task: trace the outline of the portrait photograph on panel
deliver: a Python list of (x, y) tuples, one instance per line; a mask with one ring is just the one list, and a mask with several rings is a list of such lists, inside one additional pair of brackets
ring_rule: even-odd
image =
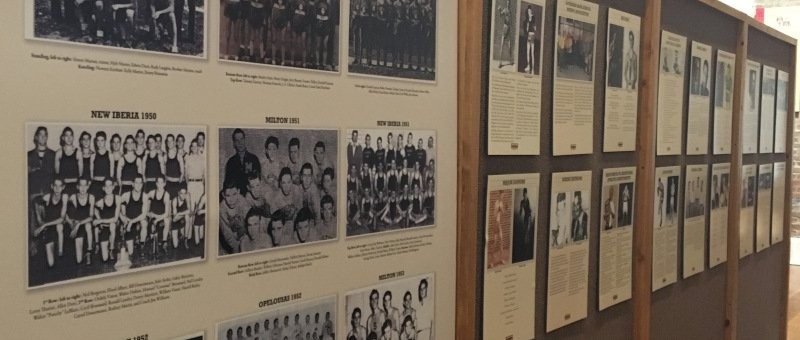
[(714, 101), (715, 107), (730, 109), (732, 108), (733, 80), (734, 75), (733, 72), (733, 66), (730, 62), (717, 61), (715, 84)]
[(348, 237), (433, 226), (435, 222), (437, 140), (435, 131), (403, 129), (348, 129), (342, 137), (346, 156), (346, 224)]
[[(437, 5), (438, 0), (413, 0), (391, 1), (352, 0), (349, 7), (348, 58), (348, 72), (355, 74), (428, 81), (436, 81)], [(511, 34), (508, 39), (514, 39)]]
[(557, 43), (556, 77), (564, 79), (583, 81), (592, 81), (593, 77), (593, 65), (595, 49), (595, 25), (591, 23), (565, 17), (559, 17), (558, 22), (556, 35)]
[(706, 176), (695, 175), (687, 174), (687, 180), (685, 190), (685, 211), (684, 213), (686, 218), (691, 218), (705, 215), (706, 211)]
[(771, 173), (763, 173), (759, 174), (759, 181), (758, 190), (761, 191), (766, 191), (771, 192), (772, 190), (773, 174)]
[(655, 203), (656, 209), (655, 223), (657, 229), (669, 225), (673, 225), (677, 222), (678, 206), (678, 186), (679, 176), (675, 175), (676, 176), (662, 176), (657, 179)]
[(496, 0), (494, 3), (493, 12), (494, 28), (493, 33), (492, 60), (491, 67), (515, 69), (516, 61), (519, 48), (519, 42), (514, 37), (518, 35), (519, 26), (518, 23), (519, 1), (513, 0)]
[(205, 258), (207, 158), (205, 151), (206, 128), (202, 126), (135, 125), (114, 125), (75, 123), (28, 123), (26, 127), (28, 228), (28, 287), (32, 288), (90, 278), (107, 276), (197, 261)]
[[(775, 77), (774, 68), (773, 70), (772, 77), (762, 76), (761, 87), (762, 95), (769, 95), (774, 96), (776, 93), (776, 81)], [(765, 74), (768, 72), (764, 72)]]
[(710, 96), (710, 60), (708, 59), (697, 56), (692, 56), (691, 61), (691, 71), (690, 94), (700, 96)]
[(755, 206), (756, 189), (756, 176), (754, 175), (752, 176), (747, 176), (743, 177), (742, 182), (742, 197), (741, 208), (751, 208)]
[(623, 88), (623, 46), (625, 42), (625, 27), (612, 24), (609, 24), (609, 37), (607, 49), (609, 58), (608, 67), (607, 86), (615, 88)]
[(589, 190), (559, 192), (554, 194), (555, 209), (551, 209), (551, 216), (549, 242), (551, 248), (559, 248), (583, 241), (588, 238), (588, 229), (590, 202), (584, 200), (584, 197), (589, 197)]
[(726, 208), (728, 205), (728, 196), (729, 178), (729, 174), (713, 174), (711, 180), (711, 210), (715, 209)]
[(666, 44), (662, 44), (661, 49), (661, 63), (660, 72), (663, 73), (678, 75), (679, 76), (683, 74), (685, 60), (685, 56), (681, 55), (681, 54), (678, 48), (671, 47)]
[(435, 287), (433, 274), (384, 282), (373, 286), (349, 292), (345, 298), (345, 308), (347, 320), (347, 327), (342, 333), (346, 336), (341, 339), (402, 339), (435, 340), (434, 316), (435, 308)]
[(788, 111), (788, 106), (787, 96), (788, 80), (781, 80), (780, 77), (777, 81), (776, 98), (777, 111)]
[(519, 30), (517, 46), (518, 46), (517, 65), (516, 70), (521, 73), (535, 75), (540, 75), (541, 47), (542, 14), (543, 10), (541, 6), (523, 0), (520, 2), (518, 24), (519, 22)]
[(336, 296), (330, 296), (309, 301), (296, 303), (278, 307), (264, 309), (256, 313), (238, 317), (218, 323), (216, 339), (221, 340), (270, 340), (297, 339), (336, 340), (336, 330), (337, 300)]
[(526, 187), (513, 190), (513, 220), (512, 251), (512, 258), (511, 263), (518, 263), (534, 259), (535, 249), (535, 235), (537, 222), (536, 217), (538, 207), (536, 197), (539, 196), (527, 187)]
[(206, 13), (209, 7), (205, 0), (25, 0), (32, 8), (32, 17), (26, 18), (28, 38), (93, 46), (98, 46), (206, 58)]
[(758, 86), (758, 70), (748, 68), (747, 96), (747, 98), (749, 105), (748, 109), (752, 111), (755, 110), (759, 102)]
[(220, 13), (219, 48), (219, 59), (225, 60), (290, 68), (339, 72), (340, 15), (340, 0), (317, 0), (301, 1), (279, 0), (222, 0)]
[(612, 230), (619, 226), (619, 209), (620, 205), (618, 192), (620, 188), (620, 184), (615, 184), (611, 185), (603, 186), (603, 192), (601, 197), (603, 198), (601, 216), (601, 230)]
[(623, 183), (619, 185), (618, 194), (619, 194), (617, 215), (618, 221), (617, 227), (624, 227), (632, 225), (632, 213), (634, 205), (634, 185), (633, 181), (628, 183)]
[(512, 204), (512, 190), (494, 190), (489, 193), (488, 221), (487, 246), (488, 249), (486, 263), (488, 269), (493, 269), (510, 263), (511, 255), (512, 218), (511, 214)]
[(337, 208), (338, 140), (338, 131), (330, 129), (288, 129), (220, 128), (219, 133), (219, 169), (220, 173), (219, 202), (219, 255), (222, 256), (304, 245), (338, 238)]

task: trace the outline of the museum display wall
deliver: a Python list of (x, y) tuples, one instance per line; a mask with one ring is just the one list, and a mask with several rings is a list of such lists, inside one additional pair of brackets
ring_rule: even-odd
[[(458, 338), (503, 339), (676, 339), (784, 338), (788, 280), (788, 225), (790, 209), (787, 164), (791, 158), (792, 101), (796, 41), (716, 1), (577, 1), (493, 0), (477, 4), (461, 1), (461, 17), (482, 18), (461, 22), (461, 53), (459, 99), (460, 181), (479, 185), (459, 187)], [(483, 36), (477, 43), (468, 37)]]

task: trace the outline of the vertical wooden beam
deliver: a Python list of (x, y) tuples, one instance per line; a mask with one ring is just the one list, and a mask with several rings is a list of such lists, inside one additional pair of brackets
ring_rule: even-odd
[(737, 41), (734, 80), (733, 107), (732, 116), (730, 177), (728, 215), (725, 305), (725, 340), (733, 340), (737, 339), (738, 315), (738, 282), (739, 260), (739, 235), (740, 205), (735, 203), (740, 201), (741, 194), (742, 158), (742, 124), (746, 83), (747, 79), (747, 57), (748, 35), (749, 25), (745, 22), (740, 22)]
[(477, 265), (478, 240), (477, 235), (479, 200), (476, 185), (479, 181), (480, 135), (482, 75), (483, 5), (485, 1), (465, 0), (458, 0), (458, 7), (458, 181), (457, 201), (458, 205), (457, 228), (456, 325), (456, 339), (476, 339)]
[(782, 296), (781, 300), (783, 304), (781, 309), (782, 313), (780, 318), (781, 324), (781, 339), (788, 339), (787, 329), (788, 325), (788, 296), (790, 273), (790, 267), (789, 263), (791, 248), (791, 222), (793, 183), (793, 157), (794, 143), (795, 117), (794, 113), (796, 81), (797, 61), (797, 51), (795, 48), (792, 58), (791, 66), (787, 71), (789, 74), (789, 82), (787, 90), (787, 111), (786, 152), (784, 160), (786, 164), (784, 193), (783, 240), (780, 246), (783, 253), (781, 262), (784, 267), (782, 282), (783, 284), (781, 292)]
[(638, 340), (650, 339), (651, 284), (652, 258), (652, 225), (654, 209), (654, 201), (648, 198), (654, 197), (656, 142), (657, 101), (659, 70), (659, 58), (661, 29), (661, 0), (646, 0), (645, 11), (642, 20), (642, 32), (640, 58), (641, 71), (639, 85), (637, 141), (638, 158), (637, 183), (635, 190), (635, 203), (633, 253), (634, 257), (633, 268), (633, 339)]

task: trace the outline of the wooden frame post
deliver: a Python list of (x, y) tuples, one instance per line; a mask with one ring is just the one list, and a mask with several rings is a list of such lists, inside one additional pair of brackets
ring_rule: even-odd
[[(637, 163), (637, 184), (635, 188), (635, 197), (654, 197), (655, 165), (655, 150), (657, 111), (661, 22), (661, 0), (647, 0), (642, 21), (642, 31), (640, 61), (641, 69), (639, 85), (637, 141), (638, 158)], [(635, 229), (633, 243), (633, 280), (632, 284), (633, 316), (633, 339), (645, 340), (650, 338), (651, 286), (652, 256), (652, 225), (654, 209), (653, 199), (636, 199), (635, 204)]]
[[(748, 34), (749, 26), (746, 22), (740, 22), (737, 41), (735, 66), (732, 120), (730, 174), (730, 186), (728, 202), (739, 202), (741, 195), (742, 157), (742, 124), (744, 108), (744, 96), (746, 83)], [(728, 209), (727, 244), (726, 278), (725, 297), (725, 319), (724, 328), (726, 340), (733, 340), (737, 339), (738, 315), (738, 279), (740, 240), (739, 234), (740, 206), (736, 204), (729, 204)]]
[(478, 265), (476, 254), (478, 247), (477, 233), (479, 204), (477, 184), (479, 180), (481, 101), (482, 77), (482, 47), (484, 8), (484, 1), (458, 0), (458, 7), (458, 167), (458, 185), (457, 198), (458, 202), (457, 227), (457, 257), (456, 298), (457, 303), (456, 316), (456, 339), (477, 339), (476, 329), (477, 311), (477, 288), (478, 280), (476, 269)]

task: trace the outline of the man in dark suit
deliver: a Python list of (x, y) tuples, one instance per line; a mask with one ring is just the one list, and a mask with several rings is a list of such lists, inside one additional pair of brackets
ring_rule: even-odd
[(362, 165), (363, 155), (362, 147), (358, 143), (358, 130), (352, 130), (351, 141), (348, 145), (347, 149), (347, 153), (348, 169), (354, 165), (356, 166), (356, 169), (361, 169)]
[(588, 216), (584, 210), (583, 211), (581, 193), (582, 192), (578, 191), (574, 193), (573, 210), (573, 215), (571, 233), (571, 237), (573, 242), (585, 240), (587, 236), (587, 232)]
[(252, 175), (261, 177), (261, 167), (259, 159), (253, 154), (247, 151), (245, 132), (241, 129), (236, 128), (232, 135), (233, 145), (236, 153), (228, 159), (225, 169), (225, 178), (223, 184), (232, 183), (243, 193), (248, 193), (248, 178)]

